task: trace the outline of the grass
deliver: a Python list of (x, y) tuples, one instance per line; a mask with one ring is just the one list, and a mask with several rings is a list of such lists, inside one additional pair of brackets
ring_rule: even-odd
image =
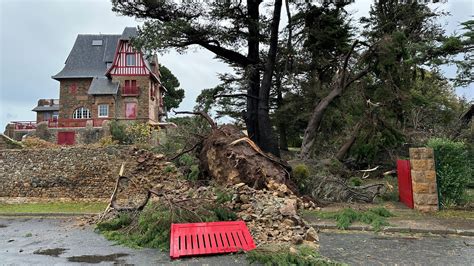
[(0, 204), (0, 213), (7, 213), (11, 214), (16, 213), (97, 213), (103, 211), (106, 207), (108, 203), (102, 202), (51, 202), (49, 203), (30, 203), (8, 204)]
[(360, 222), (371, 225), (375, 231), (378, 231), (382, 228), (380, 227), (389, 225), (390, 224), (386, 221), (388, 217), (394, 216), (391, 212), (382, 207), (378, 207), (363, 211), (358, 211), (348, 208), (339, 211), (331, 212), (314, 212), (313, 214), (318, 217), (324, 219), (331, 219), (336, 220), (339, 229), (347, 229), (352, 223), (356, 222)]
[(470, 219), (474, 220), (474, 211), (466, 210), (442, 210), (437, 212), (436, 213), (435, 211), (434, 216), (441, 218), (451, 218), (466, 219)]
[(265, 245), (267, 246), (262, 246), (247, 253), (247, 259), (250, 264), (256, 263), (266, 265), (306, 265), (310, 266), (317, 265), (344, 265), (339, 263), (331, 261), (323, 257), (317, 252), (315, 248), (305, 245), (301, 245), (291, 248), (287, 245)]

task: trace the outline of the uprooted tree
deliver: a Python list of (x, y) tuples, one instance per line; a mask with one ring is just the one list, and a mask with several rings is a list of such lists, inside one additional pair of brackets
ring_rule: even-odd
[[(199, 145), (194, 144), (191, 149), (187, 149), (173, 158), (174, 159), (186, 152), (189, 152), (195, 148), (200, 147), (200, 150), (196, 151), (200, 162), (200, 166), (203, 176), (210, 178), (221, 184), (231, 184), (244, 183), (254, 188), (259, 189), (265, 188), (271, 190), (275, 189), (275, 186), (284, 185), (295, 193), (299, 194), (291, 174), (291, 168), (289, 164), (269, 153), (264, 152), (236, 126), (227, 124), (228, 125), (217, 126), (213, 120), (204, 112), (175, 112), (178, 114), (192, 114), (204, 117), (209, 123), (212, 131), (201, 139)], [(356, 188), (348, 186), (344, 179), (337, 176), (326, 176), (314, 179), (314, 193), (311, 194), (316, 201), (322, 198), (338, 201), (349, 201), (372, 202), (374, 198), (382, 192), (384, 185), (380, 183), (369, 186)]]

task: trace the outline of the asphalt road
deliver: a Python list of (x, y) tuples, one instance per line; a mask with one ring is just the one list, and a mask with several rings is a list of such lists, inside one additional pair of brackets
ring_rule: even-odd
[(321, 246), (320, 251), (322, 255), (337, 261), (344, 262), (350, 265), (456, 265), (474, 265), (474, 237), (446, 236), (428, 236), (401, 234), (375, 234), (370, 232), (346, 233), (348, 232), (328, 233), (320, 233), (320, 238)]
[(210, 256), (171, 261), (168, 254), (154, 249), (132, 249), (114, 244), (93, 231), (91, 227), (80, 228), (73, 225), (72, 219), (10, 218), (0, 218), (0, 265), (13, 264), (19, 265), (32, 264), (50, 265), (57, 264), (69, 264), (120, 265), (160, 265), (167, 264), (190, 265), (239, 265), (246, 264), (245, 255)]
[[(189, 265), (246, 265), (245, 255), (208, 256), (171, 261), (167, 253), (151, 249), (141, 249), (137, 250), (115, 245), (96, 233), (89, 227), (75, 227), (72, 218), (51, 219), (33, 218), (0, 218), (0, 264), (14, 264), (18, 265), (31, 264), (51, 265), (56, 264), (80, 264), (109, 265), (113, 264), (158, 265), (168, 264)], [(354, 265), (474, 265), (474, 238), (447, 236), (378, 235), (371, 233), (320, 232), (321, 254), (336, 261)]]

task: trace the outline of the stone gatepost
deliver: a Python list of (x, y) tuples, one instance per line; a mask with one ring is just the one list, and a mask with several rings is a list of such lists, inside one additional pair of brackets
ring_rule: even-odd
[(409, 150), (412, 182), (414, 206), (414, 209), (422, 211), (438, 211), (438, 197), (435, 166), (434, 155), (433, 149), (429, 148), (410, 148)]

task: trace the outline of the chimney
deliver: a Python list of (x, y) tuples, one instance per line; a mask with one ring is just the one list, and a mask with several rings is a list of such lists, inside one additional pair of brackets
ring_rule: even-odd
[(50, 106), (53, 106), (54, 104), (54, 99), (50, 99)]

